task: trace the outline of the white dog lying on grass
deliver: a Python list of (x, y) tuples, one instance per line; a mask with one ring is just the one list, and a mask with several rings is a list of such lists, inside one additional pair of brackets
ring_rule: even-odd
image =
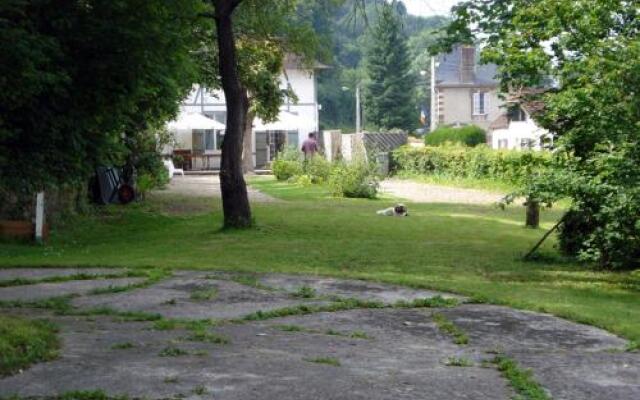
[(377, 215), (386, 216), (400, 216), (405, 217), (409, 215), (407, 207), (403, 204), (397, 204), (396, 206), (381, 210), (377, 211)]

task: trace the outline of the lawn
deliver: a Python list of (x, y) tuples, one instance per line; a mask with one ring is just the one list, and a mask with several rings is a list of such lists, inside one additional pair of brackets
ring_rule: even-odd
[[(92, 216), (70, 218), (54, 232), (49, 243), (45, 247), (0, 243), (0, 266), (80, 266), (155, 267), (318, 274), (368, 279), (465, 294), (484, 301), (551, 313), (602, 327), (636, 341), (640, 341), (640, 276), (627, 273), (599, 272), (558, 257), (551, 241), (543, 246), (540, 261), (523, 263), (521, 257), (561, 215), (560, 209), (543, 211), (543, 228), (536, 230), (523, 228), (524, 210), (518, 206), (503, 211), (495, 207), (442, 204), (409, 204), (410, 218), (388, 218), (376, 216), (375, 211), (392, 203), (390, 199), (374, 200), (332, 199), (322, 187), (303, 188), (259, 177), (252, 180), (253, 186), (283, 200), (275, 203), (254, 204), (255, 229), (243, 231), (221, 231), (221, 206), (218, 200), (152, 195), (147, 204), (124, 207), (110, 207)], [(200, 212), (188, 213), (189, 208)], [(210, 207), (210, 212), (200, 211)]]

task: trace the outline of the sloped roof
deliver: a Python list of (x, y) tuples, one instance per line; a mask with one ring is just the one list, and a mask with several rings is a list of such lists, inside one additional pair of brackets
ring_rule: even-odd
[(502, 113), (499, 117), (494, 120), (489, 126), (489, 130), (493, 131), (494, 130), (504, 129), (508, 129), (509, 125), (509, 121), (507, 113)]
[(497, 73), (497, 66), (494, 64), (480, 64), (480, 51), (476, 48), (475, 55), (475, 64), (473, 82), (463, 82), (461, 74), (462, 51), (462, 47), (458, 46), (449, 53), (439, 55), (436, 60), (438, 64), (436, 68), (436, 85), (449, 86), (454, 86), (458, 85), (463, 86), (498, 86), (498, 81), (495, 77)]
[[(302, 58), (296, 54), (288, 53), (285, 57), (284, 61), (284, 65), (286, 69), (299, 69), (306, 70), (309, 69), (305, 67), (302, 62)], [(330, 67), (316, 61), (311, 69), (327, 69)]]

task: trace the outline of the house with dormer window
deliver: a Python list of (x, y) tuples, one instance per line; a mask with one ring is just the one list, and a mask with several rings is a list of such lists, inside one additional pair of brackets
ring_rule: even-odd
[(449, 53), (440, 55), (434, 58), (432, 68), (432, 94), (431, 117), (431, 130), (435, 130), (439, 125), (457, 126), (474, 124), (488, 131), (492, 122), (501, 115), (503, 102), (498, 95), (499, 83), (496, 79), (497, 66), (493, 64), (479, 64), (479, 50), (473, 46), (458, 46)]

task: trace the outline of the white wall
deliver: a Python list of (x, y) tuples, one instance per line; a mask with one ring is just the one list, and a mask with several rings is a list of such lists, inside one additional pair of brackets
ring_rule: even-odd
[[(299, 145), (306, 139), (309, 132), (319, 131), (318, 108), (315, 77), (315, 72), (297, 69), (289, 69), (280, 76), (281, 88), (286, 89), (289, 85), (298, 98), (297, 103), (287, 102), (281, 106), (281, 110), (285, 110), (300, 116), (301, 123), (295, 126), (291, 126), (289, 130), (299, 130)], [(226, 112), (225, 98), (224, 93), (220, 90), (209, 92), (204, 90), (204, 96), (200, 96), (198, 90), (198, 85), (194, 85), (193, 89), (180, 106), (181, 111), (192, 112)], [(190, 147), (191, 142), (190, 131), (187, 138), (187, 133), (183, 132), (178, 135), (178, 141)]]
[(522, 149), (522, 140), (533, 140), (534, 142), (533, 150), (541, 150), (540, 142), (540, 138), (549, 134), (547, 130), (541, 128), (531, 119), (528, 116), (526, 121), (518, 122), (510, 121), (508, 129), (500, 129), (492, 131), (492, 148), (497, 149)]

